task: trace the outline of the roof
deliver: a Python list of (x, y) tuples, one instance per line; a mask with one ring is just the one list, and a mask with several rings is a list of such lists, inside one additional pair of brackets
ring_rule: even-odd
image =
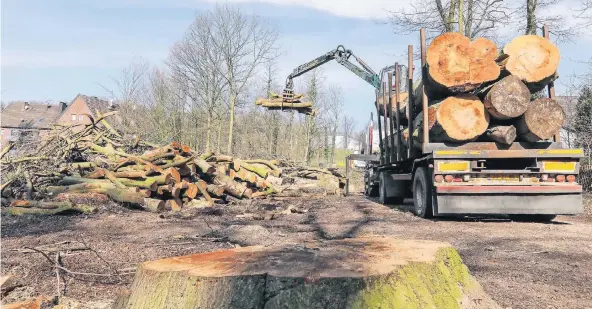
[(573, 120), (575, 116), (576, 112), (576, 105), (578, 100), (578, 96), (555, 96), (555, 100), (562, 108), (565, 113), (565, 120), (564, 124), (562, 128), (567, 130), (571, 130)]
[(87, 96), (82, 94), (78, 94), (74, 99), (73, 101), (74, 101), (78, 98), (79, 98), (83, 99), (86, 103), (91, 112), (95, 115), (98, 109), (101, 113), (105, 113), (114, 109), (116, 107), (108, 101), (106, 100), (101, 99), (95, 96)]
[[(1, 113), (1, 127), (23, 128), (49, 129), (61, 114), (62, 112), (60, 105), (56, 105), (45, 103), (34, 102), (16, 101), (9, 104)], [(27, 103), (29, 107), (25, 109)]]

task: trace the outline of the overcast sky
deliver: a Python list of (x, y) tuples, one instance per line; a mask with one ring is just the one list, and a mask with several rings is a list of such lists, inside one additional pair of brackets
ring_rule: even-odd
[[(2, 101), (7, 102), (13, 100), (39, 100), (70, 101), (78, 93), (101, 96), (109, 95), (101, 85), (112, 87), (111, 79), (135, 58), (141, 57), (156, 65), (163, 64), (173, 43), (181, 38), (197, 13), (213, 8), (215, 1), (205, 0), (103, 0), (99, 1), (63, 0), (2, 0), (1, 51), (1, 79)], [(245, 9), (245, 12), (261, 15), (277, 26), (281, 34), (279, 45), (285, 52), (278, 61), (278, 78), (281, 83), (294, 67), (313, 59), (341, 44), (363, 59), (376, 71), (397, 61), (406, 62), (405, 52), (408, 44), (418, 44), (418, 35), (395, 35), (389, 25), (383, 22), (387, 10), (395, 10), (409, 0), (348, 0), (229, 0)], [(327, 83), (341, 86), (344, 90), (347, 114), (355, 117), (359, 124), (366, 122), (373, 108), (374, 92), (372, 87), (335, 62), (324, 66), (323, 74)], [(559, 44), (562, 56), (559, 72), (564, 79), (558, 81), (558, 93), (564, 91), (565, 76), (589, 70), (589, 66), (580, 63), (590, 58), (592, 47), (592, 37), (586, 36), (573, 43)], [(564, 10), (570, 9), (568, 0)]]

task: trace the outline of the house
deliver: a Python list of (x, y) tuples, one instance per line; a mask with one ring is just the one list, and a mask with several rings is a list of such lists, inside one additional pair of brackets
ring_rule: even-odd
[(1, 143), (3, 144), (10, 140), (14, 140), (24, 133), (35, 134), (42, 137), (50, 131), (53, 124), (67, 125), (78, 124), (91, 124), (88, 114), (95, 118), (97, 110), (103, 113), (116, 109), (116, 107), (113, 103), (94, 96), (88, 96), (79, 94), (68, 104), (61, 102), (57, 105), (45, 103), (27, 102), (20, 101), (11, 103), (1, 112), (1, 128), (2, 134)]
[(560, 130), (560, 140), (564, 147), (569, 147), (567, 148), (575, 147), (575, 142), (576, 136), (575, 132), (573, 128), (573, 124), (576, 114), (576, 105), (578, 100), (578, 96), (556, 96), (555, 99), (559, 105), (561, 105), (565, 114), (565, 120), (563, 125)]
[(89, 115), (96, 118), (96, 112), (106, 113), (107, 112), (115, 109), (116, 107), (112, 102), (101, 99), (95, 96), (89, 96), (78, 94), (61, 114), (57, 120), (56, 123), (64, 125), (65, 124), (90, 124), (91, 122), (88, 116)]
[(49, 131), (62, 113), (66, 108), (66, 104), (62, 103), (55, 105), (46, 103), (17, 101), (9, 104), (1, 113), (1, 139), (0, 141), (2, 145), (8, 141), (15, 140), (23, 134), (33, 134), (43, 136)]

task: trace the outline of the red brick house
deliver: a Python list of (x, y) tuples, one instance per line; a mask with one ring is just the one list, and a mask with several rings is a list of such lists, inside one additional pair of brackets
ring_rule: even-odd
[(13, 140), (25, 132), (42, 136), (52, 128), (52, 124), (89, 124), (91, 122), (87, 115), (91, 115), (96, 118), (96, 110), (105, 113), (116, 108), (114, 105), (108, 101), (100, 99), (94, 96), (88, 96), (79, 94), (68, 104), (61, 102), (57, 105), (44, 103), (22, 102), (14, 102), (9, 104), (1, 113), (1, 128), (2, 134), (1, 143), (3, 144), (9, 140)]

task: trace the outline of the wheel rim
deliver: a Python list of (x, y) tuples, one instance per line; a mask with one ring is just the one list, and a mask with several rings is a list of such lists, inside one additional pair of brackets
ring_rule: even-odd
[(424, 205), (423, 190), (424, 192), (423, 184), (420, 182), (417, 183), (416, 194), (416, 202), (417, 212), (420, 213), (423, 211)]

